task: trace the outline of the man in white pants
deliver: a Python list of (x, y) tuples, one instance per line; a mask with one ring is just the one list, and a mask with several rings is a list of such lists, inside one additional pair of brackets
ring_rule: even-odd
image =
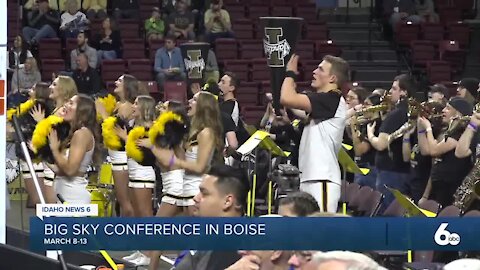
[(341, 192), (341, 174), (337, 156), (341, 146), (343, 134), (345, 128), (347, 107), (340, 88), (349, 78), (349, 64), (341, 58), (327, 55), (313, 72), (312, 86), (316, 92), (304, 94), (297, 93), (296, 89), (295, 80), (298, 73), (298, 56), (293, 55), (287, 65), (287, 72), (281, 90), (280, 100), (283, 105), (289, 108), (303, 110), (308, 114), (308, 122), (305, 126), (302, 134), (299, 151), (299, 168), (301, 172), (300, 181), (301, 179), (300, 190), (310, 193), (318, 202), (322, 212), (336, 212)]

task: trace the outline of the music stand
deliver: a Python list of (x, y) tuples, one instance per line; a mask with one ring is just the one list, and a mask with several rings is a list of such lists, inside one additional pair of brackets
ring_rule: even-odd
[[(249, 167), (249, 176), (251, 171), (253, 172), (252, 187), (248, 194), (247, 201), (247, 216), (252, 216), (254, 213), (256, 185), (256, 179), (257, 165), (256, 158), (258, 155), (258, 147), (268, 151), (268, 178), (272, 177), (271, 176), (272, 164), (271, 160), (272, 154), (281, 157), (286, 157), (290, 155), (286, 153), (270, 138), (270, 134), (268, 132), (261, 130), (256, 130), (254, 127), (248, 126), (246, 128), (251, 136), (246, 142), (237, 149), (237, 153), (242, 154), (242, 161), (245, 157), (253, 155), (251, 154), (255, 149), (255, 156), (254, 154), (255, 163), (253, 171)], [(272, 182), (269, 178), (268, 197), (268, 214), (271, 214), (272, 200)]]
[[(343, 179), (346, 181), (346, 178), (347, 172), (366, 175), (370, 172), (370, 169), (366, 168), (360, 168), (355, 162), (348, 154), (345, 150), (345, 149), (349, 150), (353, 148), (352, 146), (343, 143), (338, 154), (338, 160), (342, 168)], [(345, 216), (347, 212), (346, 203), (344, 200), (342, 203), (342, 211)], [(346, 193), (346, 185), (343, 185), (344, 193), (345, 195)]]

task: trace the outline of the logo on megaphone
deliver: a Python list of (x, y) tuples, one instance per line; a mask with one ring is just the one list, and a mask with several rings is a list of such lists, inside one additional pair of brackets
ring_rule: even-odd
[(283, 35), (283, 28), (277, 27), (273, 28), (269, 27), (265, 27), (264, 32), (265, 30), (264, 49), (265, 54), (268, 58), (268, 65), (271, 67), (285, 67), (285, 58), (290, 54), (291, 48), (290, 44), (288, 43), (287, 39), (282, 39)]
[(187, 50), (187, 55), (188, 59), (186, 58), (184, 59), (185, 67), (188, 72), (188, 77), (192, 79), (202, 79), (202, 73), (205, 68), (205, 62), (203, 58), (202, 59), (202, 54), (201, 50)]

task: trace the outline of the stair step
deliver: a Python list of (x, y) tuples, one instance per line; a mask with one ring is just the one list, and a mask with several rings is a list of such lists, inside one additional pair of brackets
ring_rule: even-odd
[(329, 30), (329, 38), (335, 41), (343, 41), (360, 40), (364, 40), (368, 41), (369, 38), (375, 39), (375, 33), (369, 33), (368, 29), (359, 29), (351, 30), (339, 29)]
[(350, 14), (349, 16), (342, 14), (338, 14), (334, 15), (320, 15), (320, 19), (326, 20), (328, 22), (335, 22), (342, 23), (340, 22), (346, 23), (344, 22), (357, 23), (366, 23), (370, 20), (370, 15), (366, 14)]
[(366, 40), (344, 40), (338, 41), (334, 40), (335, 44), (342, 46), (343, 49), (353, 49), (366, 48), (381, 47), (386, 49), (390, 49), (390, 45), (387, 41), (381, 40), (376, 40), (372, 35), (372, 39), (370, 43), (369, 43), (368, 39)]
[[(362, 50), (343, 50), (341, 57), (348, 61), (353, 60), (361, 60), (365, 61), (369, 60), (369, 51), (364, 49)], [(377, 59), (395, 61), (397, 60), (397, 56), (396, 52), (392, 50), (387, 50), (375, 49), (370, 51), (371, 55), (371, 60), (376, 61)]]
[(401, 62), (390, 60), (376, 60), (376, 59), (372, 61), (362, 60), (355, 60), (349, 61), (350, 66), (359, 69), (372, 69), (380, 67), (385, 68), (391, 68), (391, 69), (400, 67), (402, 68), (406, 66)]
[(368, 28), (376, 29), (378, 28), (376, 24), (377, 23), (372, 22), (370, 25), (368, 22), (357, 22), (353, 23), (337, 22), (329, 22), (328, 24), (327, 22), (328, 29), (332, 30), (333, 29), (370, 29)]
[(392, 82), (393, 81), (357, 81), (361, 87), (365, 88), (369, 90), (373, 90), (377, 88), (382, 88), (388, 90), (391, 88)]
[(373, 69), (368, 70), (364, 69), (359, 69), (361, 70), (355, 70), (352, 74), (355, 81), (376, 81), (380, 80), (385, 81), (393, 80), (395, 76), (396, 76), (400, 73), (395, 69), (384, 69), (380, 70), (376, 69), (371, 70)]

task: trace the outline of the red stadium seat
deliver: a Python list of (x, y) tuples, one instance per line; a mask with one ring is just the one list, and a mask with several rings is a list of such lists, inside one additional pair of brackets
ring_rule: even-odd
[(237, 39), (254, 39), (255, 35), (255, 34), (252, 21), (249, 19), (235, 19), (232, 24), (232, 28), (234, 32)]
[(305, 22), (311, 23), (317, 21), (317, 10), (315, 6), (315, 4), (298, 4), (295, 8), (295, 16), (304, 18), (307, 21)]
[(230, 59), (237, 59), (238, 55), (238, 45), (236, 40), (235, 39), (225, 38), (219, 38), (215, 40), (215, 52), (216, 56), (219, 61)]
[(267, 64), (267, 59), (253, 59), (252, 62), (252, 81), (255, 82), (259, 82), (263, 81), (270, 80), (271, 76), (270, 69)]
[(242, 112), (241, 113), (242, 117), (245, 122), (246, 123), (250, 125), (256, 125), (259, 123), (265, 112), (265, 107), (263, 106), (246, 106), (242, 108)]
[(125, 74), (126, 70), (126, 64), (124, 60), (122, 59), (117, 59), (113, 60), (103, 60), (101, 64), (101, 75), (103, 80), (106, 81), (114, 81), (118, 79), (121, 75)]
[(235, 3), (237, 4), (226, 4), (224, 8), (229, 12), (230, 18), (245, 18), (246, 16), (246, 10), (244, 5), (243, 4), (239, 4)]
[(450, 81), (452, 78), (452, 74), (451, 70), (450, 63), (449, 63), (445, 61), (430, 61), (426, 63), (426, 71), (427, 77), (430, 83), (434, 84), (436, 83), (440, 83), (444, 81)]
[(334, 42), (330, 40), (321, 40), (316, 42), (315, 47), (315, 58), (317, 59), (321, 59), (326, 55), (340, 56), (342, 52), (341, 48)]
[(396, 44), (400, 46), (409, 46), (412, 40), (418, 40), (419, 35), (420, 31), (420, 26), (418, 25), (412, 24), (408, 22), (402, 21), (403, 22), (399, 22), (396, 26), (396, 32), (394, 36)]
[(292, 17), (293, 15), (293, 8), (290, 6), (282, 6), (274, 5), (271, 10), (271, 14), (272, 16), (283, 17)]
[(411, 56), (412, 64), (415, 66), (425, 67), (427, 62), (432, 61), (435, 59), (435, 55), (436, 53), (434, 45), (431, 41), (419, 40), (414, 40), (416, 41), (412, 41), (410, 46), (411, 48)]
[(65, 61), (62, 59), (42, 59), (41, 62), (41, 73), (42, 81), (51, 81), (52, 79), (52, 73), (54, 73), (58, 75), (59, 73), (60, 72), (65, 70)]
[(147, 88), (150, 95), (158, 102), (162, 96), (160, 94), (157, 82), (155, 81), (144, 81), (141, 83), (144, 83)]
[(460, 9), (454, 8), (447, 8), (443, 9), (438, 9), (440, 20), (443, 24), (447, 25), (448, 23), (462, 21), (462, 12)]
[(250, 60), (226, 60), (224, 64), (224, 70), (232, 72), (236, 74), (240, 81), (244, 81), (245, 82), (250, 80), (249, 77), (249, 73), (251, 62)]
[(302, 40), (298, 42), (295, 49), (295, 53), (299, 55), (300, 59), (314, 59), (315, 57), (315, 42), (312, 40)]
[(132, 59), (141, 59), (145, 58), (145, 44), (143, 39), (136, 38), (134, 39), (124, 39), (122, 40), (123, 46), (123, 57), (125, 60)]
[(164, 84), (164, 93), (163, 100), (166, 101), (173, 100), (181, 102), (187, 102), (187, 86), (186, 82), (178, 81), (166, 81)]
[(38, 50), (40, 59), (56, 59), (63, 58), (62, 53), (62, 47), (61, 40), (58, 38), (50, 38), (48, 39), (43, 39), (39, 41)]
[(239, 57), (242, 59), (264, 58), (264, 54), (263, 43), (261, 40), (257, 40), (253, 39), (255, 40), (245, 40), (239, 41)]
[(439, 41), (439, 55), (440, 60), (446, 61), (450, 63), (453, 73), (459, 73), (463, 71), (465, 63), (466, 51), (459, 48), (459, 45), (457, 41)]
[(154, 61), (155, 55), (157, 50), (162, 47), (164, 46), (164, 40), (153, 40), (149, 42), (149, 59), (152, 61)]
[(261, 17), (269, 16), (270, 13), (269, 6), (265, 5), (262, 4), (264, 3), (259, 2), (258, 2), (251, 3), (256, 5), (251, 5), (247, 7), (249, 12), (248, 13), (249, 16), (248, 17), (253, 20), (257, 20), (260, 16)]
[(422, 35), (424, 40), (427, 40), (436, 42), (444, 39), (444, 36), (445, 32), (444, 27), (442, 24), (432, 23), (423, 23), (421, 27)]
[(120, 19), (118, 23), (119, 27), (120, 30), (121, 28), (121, 33), (122, 39), (139, 38), (140, 36), (140, 30), (139, 23), (137, 20), (133, 19)]
[(132, 60), (128, 60), (128, 69), (129, 73), (141, 81), (152, 81), (153, 79), (153, 64), (150, 60), (146, 59), (130, 59)]
[(305, 39), (314, 40), (327, 40), (328, 38), (328, 29), (326, 23), (317, 22), (316, 23), (312, 23), (304, 24), (304, 31), (305, 35), (304, 36)]
[(247, 106), (257, 106), (259, 103), (259, 92), (258, 83), (254, 82), (242, 82), (239, 88), (235, 91), (235, 95), (238, 102), (242, 107)]
[(455, 22), (447, 25), (447, 35), (446, 39), (449, 40), (453, 40), (458, 41), (461, 48), (466, 48), (469, 46), (470, 42), (470, 29), (468, 25), (464, 23), (460, 22), (461, 23)]

